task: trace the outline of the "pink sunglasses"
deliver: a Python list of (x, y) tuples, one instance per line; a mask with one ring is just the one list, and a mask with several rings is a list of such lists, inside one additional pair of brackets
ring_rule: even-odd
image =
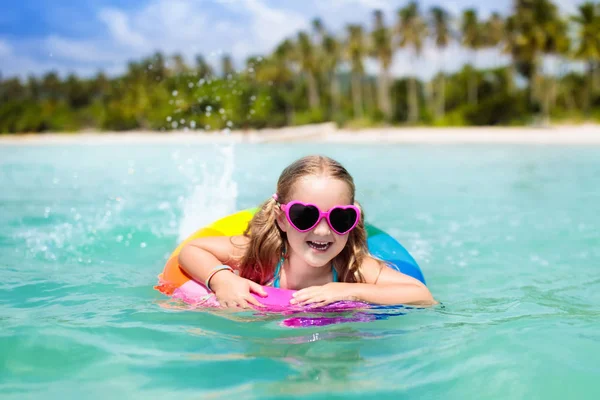
[(352, 205), (336, 205), (326, 212), (320, 210), (316, 205), (297, 201), (293, 201), (288, 203), (280, 205), (281, 210), (284, 211), (288, 221), (294, 228), (300, 232), (305, 232), (310, 230), (317, 226), (320, 221), (325, 217), (331, 229), (338, 235), (343, 235), (355, 228), (359, 221), (361, 213), (359, 207)]

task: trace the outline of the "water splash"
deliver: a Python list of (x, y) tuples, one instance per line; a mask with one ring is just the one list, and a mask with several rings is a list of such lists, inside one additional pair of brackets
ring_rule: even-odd
[(236, 202), (238, 194), (237, 184), (232, 177), (235, 167), (235, 154), (233, 144), (219, 148), (221, 160), (209, 167), (204, 163), (201, 167), (201, 180), (193, 189), (191, 196), (183, 200), (183, 210), (182, 219), (179, 225), (179, 240), (183, 240), (201, 227), (229, 214), (236, 211)]

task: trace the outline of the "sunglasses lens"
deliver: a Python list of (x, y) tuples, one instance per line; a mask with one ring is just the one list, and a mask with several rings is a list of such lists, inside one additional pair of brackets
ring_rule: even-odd
[(289, 209), (289, 216), (290, 220), (295, 227), (300, 230), (307, 230), (311, 228), (315, 225), (318, 220), (320, 215), (319, 211), (316, 207), (312, 206), (307, 206), (299, 204), (293, 204)]
[(346, 209), (338, 208), (334, 208), (330, 214), (330, 221), (333, 228), (340, 233), (345, 233), (350, 230), (357, 221), (358, 217), (356, 210), (350, 208)]

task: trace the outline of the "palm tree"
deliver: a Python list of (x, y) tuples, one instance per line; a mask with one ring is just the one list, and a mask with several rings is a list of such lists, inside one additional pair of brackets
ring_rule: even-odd
[(230, 79), (235, 73), (235, 72), (232, 59), (230, 55), (228, 54), (224, 54), (221, 59), (221, 63), (222, 75), (224, 79)]
[(288, 38), (278, 45), (272, 55), (255, 66), (256, 81), (278, 88), (277, 93), (280, 93), (285, 106), (286, 121), (288, 125), (292, 125), (294, 109), (292, 100), (294, 88), (294, 75), (291, 66), (294, 56), (294, 45)]
[(437, 104), (435, 112), (436, 116), (438, 119), (443, 117), (445, 113), (445, 93), (444, 56), (445, 50), (450, 41), (450, 30), (449, 23), (450, 17), (447, 11), (440, 7), (433, 7), (431, 10), (433, 30), (433, 37), (437, 47), (441, 54), (438, 83), (437, 98)]
[(501, 43), (501, 51), (505, 54), (510, 55), (511, 61), (508, 66), (506, 74), (507, 74), (506, 80), (508, 84), (508, 92), (512, 94), (515, 88), (515, 79), (516, 65), (518, 61), (516, 57), (516, 51), (520, 38), (519, 38), (517, 21), (515, 16), (513, 15), (507, 17), (504, 23), (504, 34)]
[(359, 25), (347, 25), (348, 35), (346, 49), (346, 54), (351, 66), (351, 82), (354, 116), (356, 118), (361, 118), (363, 115), (362, 82), (364, 70), (363, 61), (366, 51), (364, 40), (363, 28)]
[(319, 18), (314, 18), (311, 23), (315, 37), (314, 39), (316, 43), (321, 43), (324, 38), (326, 34), (326, 30), (324, 25), (321, 19)]
[(173, 73), (176, 75), (187, 73), (189, 70), (182, 55), (179, 53), (175, 53), (172, 58), (173, 64)]
[(529, 82), (529, 99), (530, 103), (534, 103), (538, 97), (538, 85), (540, 81), (538, 78), (539, 71), (540, 57), (543, 51), (547, 38), (547, 34), (545, 30), (547, 26), (549, 0), (514, 0), (515, 4), (515, 9), (511, 20), (514, 38), (514, 45), (512, 46), (513, 56), (517, 68), (522, 75), (526, 76)]
[[(417, 3), (413, 1), (403, 8), (398, 11), (399, 20), (397, 27), (397, 31), (400, 37), (399, 47), (404, 48), (409, 48), (412, 52), (411, 63), (414, 63), (421, 55), (424, 41), (427, 35), (427, 26), (420, 14)], [(411, 76), (409, 79), (408, 91), (409, 95), (409, 110), (408, 119), (410, 123), (416, 123), (419, 115), (419, 108), (417, 88), (417, 82), (415, 77)]]
[(308, 98), (310, 109), (317, 109), (319, 106), (319, 96), (316, 77), (315, 77), (318, 65), (317, 64), (315, 49), (310, 38), (306, 32), (299, 32), (297, 39), (297, 55), (300, 67), (306, 77), (308, 90)]
[(482, 47), (482, 34), (476, 10), (474, 9), (466, 9), (463, 13), (461, 32), (462, 32), (462, 43), (466, 48), (470, 49), (471, 54), (469, 86), (468, 95), (470, 105), (471, 104), (477, 104), (478, 100), (478, 86), (476, 69), (476, 63), (477, 51)]
[(198, 54), (195, 58), (195, 65), (196, 75), (201, 78), (207, 78), (211, 76), (212, 76), (213, 72), (211, 66), (207, 63), (205, 59), (202, 55)]
[(331, 105), (330, 116), (333, 117), (337, 114), (339, 110), (340, 92), (339, 83), (336, 72), (341, 56), (341, 47), (338, 41), (333, 36), (326, 34), (323, 38), (322, 46), (323, 50), (323, 66), (326, 73), (330, 88)]
[(482, 42), (483, 47), (496, 48), (501, 44), (504, 39), (505, 33), (505, 26), (504, 21), (500, 14), (496, 12), (494, 12), (487, 21), (484, 22), (483, 29), (483, 44)]
[(385, 25), (383, 12), (380, 10), (374, 10), (374, 29), (372, 33), (372, 41), (371, 54), (379, 60), (380, 72), (378, 78), (378, 89), (377, 96), (379, 108), (389, 122), (392, 111), (391, 105), (389, 85), (389, 70), (392, 60), (393, 53), (392, 50), (391, 35), (388, 28)]
[(588, 2), (578, 6), (578, 15), (571, 18), (578, 26), (577, 37), (579, 44), (575, 50), (575, 57), (587, 61), (588, 84), (586, 104), (586, 112), (589, 108), (593, 92), (598, 90), (598, 81), (597, 76), (594, 72), (599, 70), (600, 54), (600, 5)]

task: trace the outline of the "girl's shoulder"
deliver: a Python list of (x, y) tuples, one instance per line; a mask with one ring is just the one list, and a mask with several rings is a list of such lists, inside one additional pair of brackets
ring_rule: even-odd
[(215, 236), (198, 238), (191, 241), (187, 244), (189, 245), (201, 248), (211, 253), (223, 263), (233, 263), (243, 257), (247, 248), (249, 242), (249, 238), (243, 235), (237, 235), (235, 236)]
[(369, 255), (366, 255), (363, 260), (360, 267), (360, 271), (366, 283), (376, 283), (382, 270), (385, 266), (385, 263)]

